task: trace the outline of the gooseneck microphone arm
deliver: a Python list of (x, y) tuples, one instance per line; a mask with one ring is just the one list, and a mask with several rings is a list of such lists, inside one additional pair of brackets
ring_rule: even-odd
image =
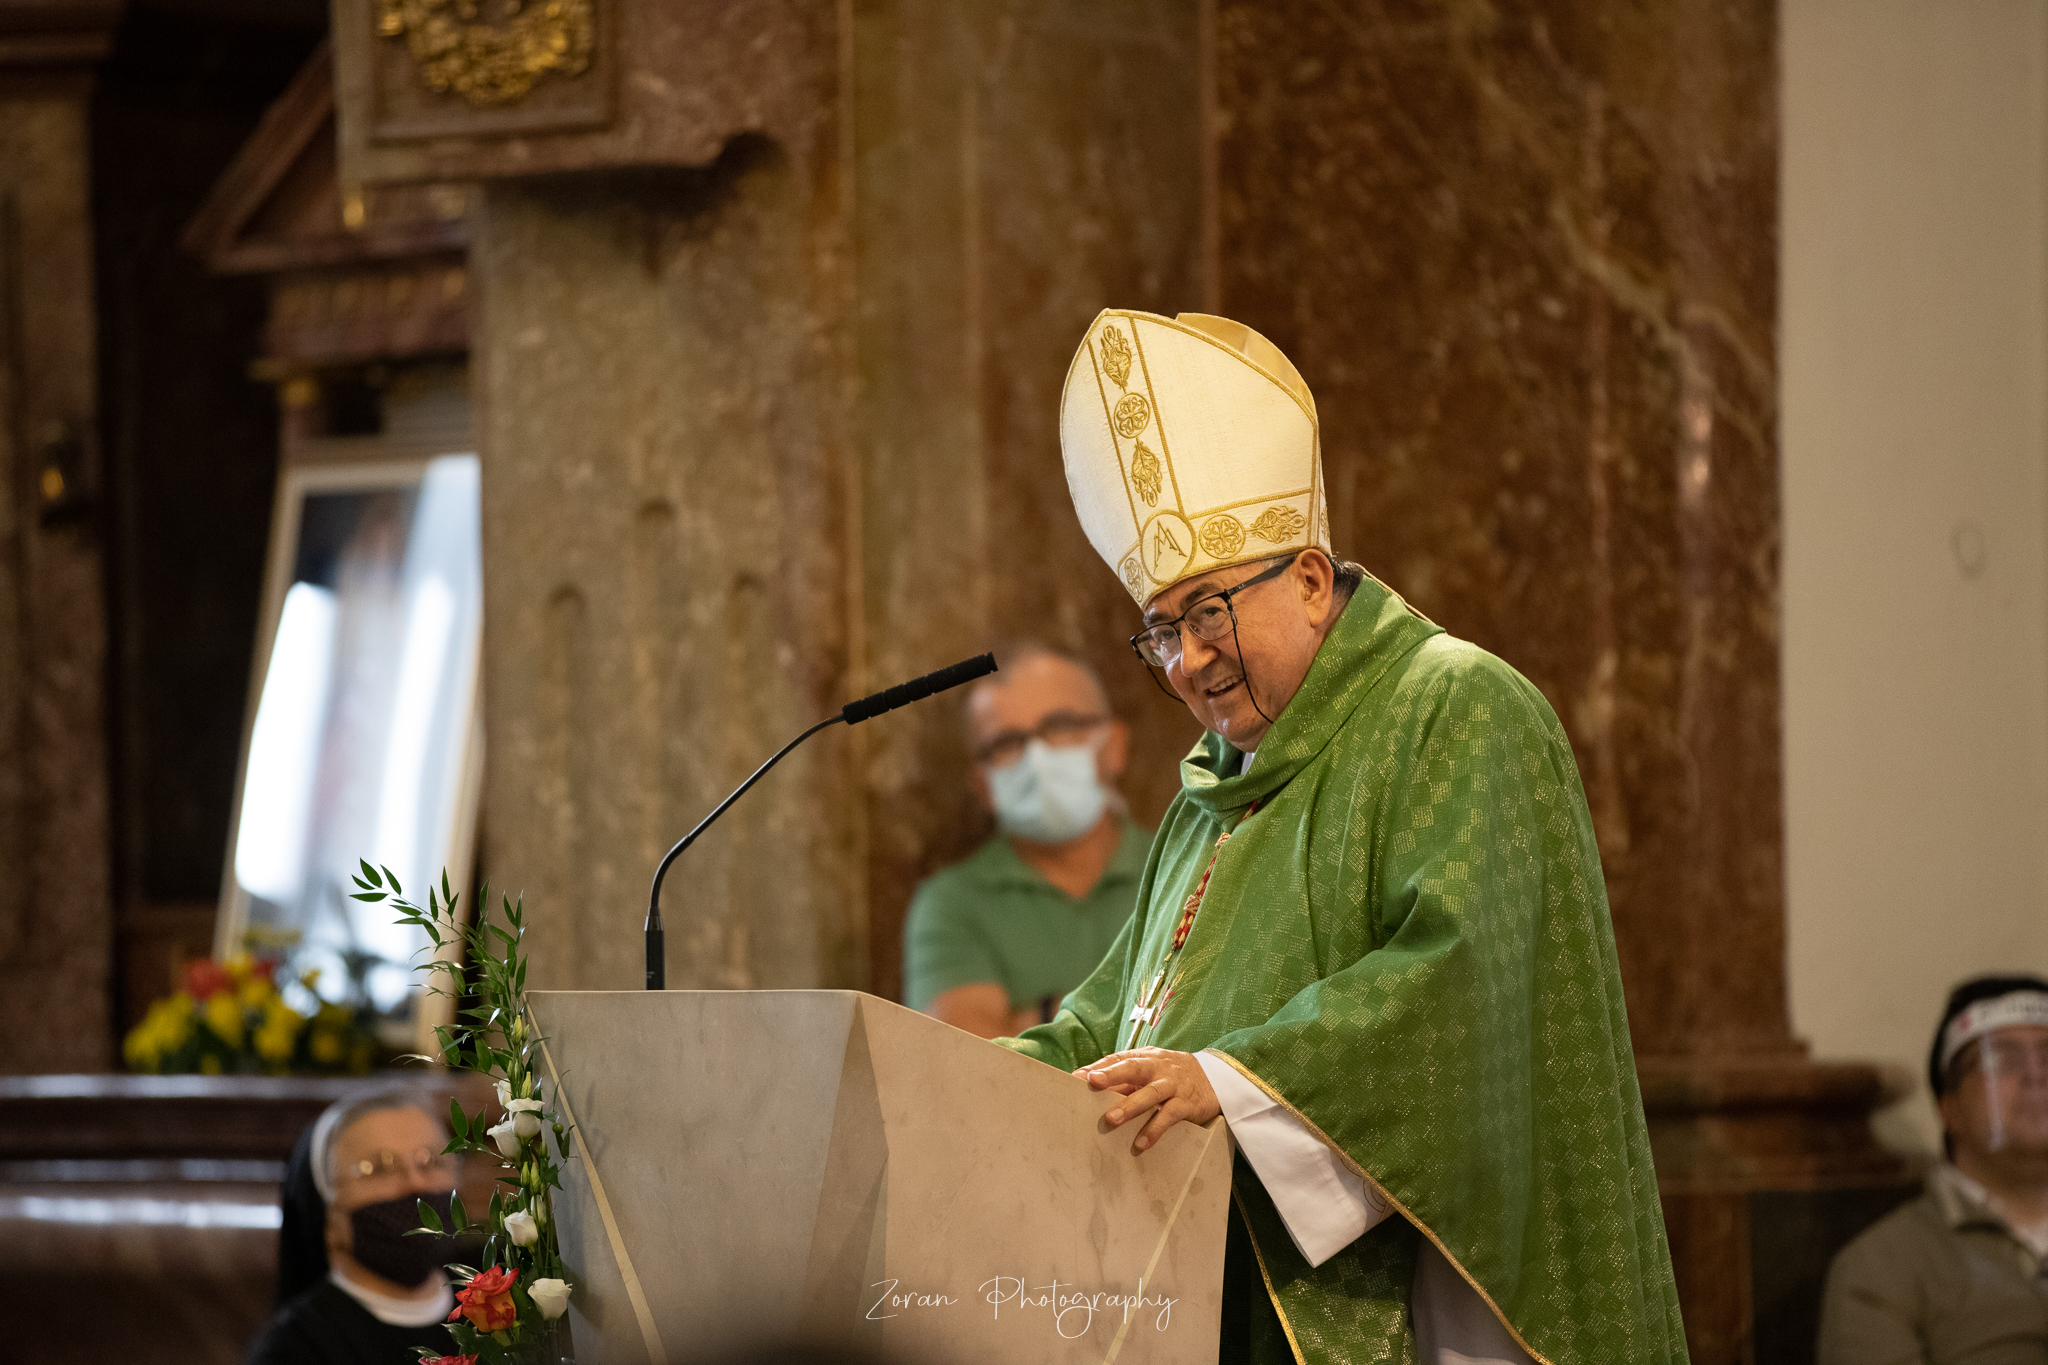
[(992, 654), (986, 653), (844, 705), (837, 714), (815, 724), (774, 754), (665, 854), (654, 875), (645, 927), (646, 951), (646, 989), (665, 989), (665, 933), (660, 910), (660, 895), (663, 881), (671, 865), (701, 834), (785, 756), (814, 735), (837, 724), (855, 724), (989, 674), (998, 669)]

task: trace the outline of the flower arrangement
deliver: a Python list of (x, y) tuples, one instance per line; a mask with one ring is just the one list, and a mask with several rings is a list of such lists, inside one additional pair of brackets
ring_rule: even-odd
[[(451, 1069), (472, 1071), (492, 1080), (502, 1118), (493, 1125), (452, 1099), (450, 1153), (475, 1154), (497, 1162), (502, 1173), (480, 1224), (485, 1237), (478, 1267), (450, 1266), (458, 1287), (449, 1329), (461, 1355), (422, 1358), (457, 1365), (518, 1365), (559, 1355), (557, 1334), (573, 1288), (559, 1250), (551, 1193), (561, 1188), (558, 1156), (567, 1146), (569, 1128), (555, 1118), (534, 1062), (541, 1041), (526, 1007), (523, 902), (502, 897), (501, 923), (491, 922), (487, 886), (476, 897), (482, 909), (472, 924), (462, 926), (445, 871), (438, 891), (430, 885), (425, 907), (407, 899), (391, 870), (373, 868), (364, 860), (353, 895), (358, 901), (389, 904), (401, 922), (426, 931), (433, 956), (423, 970), (446, 979), (428, 990), (462, 1001), (454, 1025), (436, 1028), (441, 1061)], [(458, 1194), (450, 1209), (451, 1228), (423, 1200), (419, 1206), (424, 1231), (468, 1231), (472, 1222)], [(464, 948), (460, 961), (440, 952), (452, 939)]]
[(363, 1074), (378, 1058), (378, 1041), (361, 1011), (322, 999), (317, 992), (318, 971), (303, 972), (297, 979), (315, 1002), (311, 1014), (292, 1008), (279, 988), (282, 956), (241, 951), (222, 961), (199, 959), (186, 964), (181, 990), (151, 1005), (144, 1018), (124, 1039), (124, 1058), (132, 1071), (166, 1074)]

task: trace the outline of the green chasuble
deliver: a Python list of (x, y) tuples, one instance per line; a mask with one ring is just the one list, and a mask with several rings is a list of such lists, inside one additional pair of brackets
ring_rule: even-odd
[(1227, 1293), (1267, 1294), (1279, 1321), (1260, 1312), (1251, 1330), (1255, 1358), (1315, 1362), (1414, 1360), (1408, 1300), (1420, 1235), (1431, 1238), (1537, 1359), (1564, 1365), (1685, 1361), (1686, 1352), (1630, 1042), (1597, 847), (1568, 738), (1539, 691), (1508, 665), (1414, 614), (1396, 594), (1367, 578), (1333, 626), (1299, 691), (1262, 741), (1253, 771), (1240, 775), (1240, 753), (1210, 733), (1182, 763), (1183, 785), (1157, 833), (1132, 918), (1095, 973), (1066, 999), (1057, 1018), (1005, 1044), (1068, 1071), (1119, 1049), (1144, 986), (1159, 970), (1183, 904), (1229, 829), (1183, 954), (1178, 988), (1146, 1043), (1180, 1051), (1216, 1050), (1304, 1122), (1407, 1217), (1387, 1219), (1319, 1267), (1309, 1267), (1247, 1163), (1237, 1163), (1233, 1236), (1254, 1244), (1259, 1280), (1235, 1272)]

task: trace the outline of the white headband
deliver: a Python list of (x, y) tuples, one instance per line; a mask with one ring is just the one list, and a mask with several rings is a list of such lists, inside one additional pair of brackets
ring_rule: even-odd
[(335, 1174), (333, 1168), (332, 1147), (339, 1121), (355, 1104), (355, 1098), (334, 1102), (321, 1113), (316, 1121), (309, 1146), (310, 1172), (314, 1185), (324, 1203), (332, 1204), (335, 1193)]
[(1943, 1031), (1940, 1055), (1940, 1069), (1944, 1071), (1963, 1048), (1980, 1037), (2005, 1028), (2026, 1025), (2048, 1026), (2048, 994), (2037, 990), (2019, 990), (1978, 1002), (1966, 1008), (1952, 1019)]

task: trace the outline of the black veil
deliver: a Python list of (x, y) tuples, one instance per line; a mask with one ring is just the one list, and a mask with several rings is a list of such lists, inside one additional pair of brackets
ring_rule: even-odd
[(325, 1247), (326, 1204), (315, 1185), (311, 1165), (311, 1146), (316, 1124), (308, 1124), (293, 1147), (282, 1186), (282, 1218), (279, 1237), (277, 1304), (282, 1305), (328, 1279), (329, 1264)]

